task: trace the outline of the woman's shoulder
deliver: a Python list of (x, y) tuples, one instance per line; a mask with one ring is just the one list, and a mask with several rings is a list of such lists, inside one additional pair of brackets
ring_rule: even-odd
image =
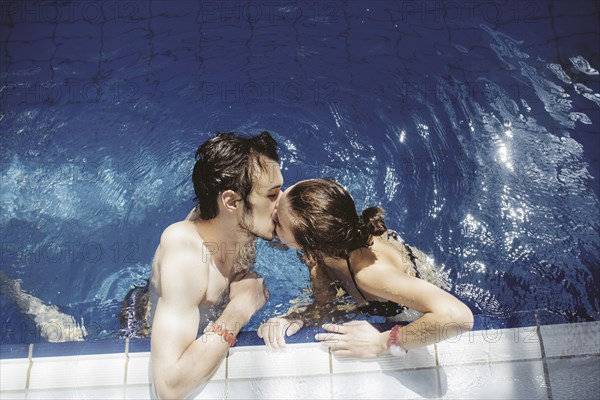
[[(388, 249), (382, 249), (380, 248), (376, 250), (378, 254), (371, 250), (371, 251), (366, 250), (364, 251), (352, 260), (352, 266), (354, 270), (357, 281), (367, 283), (364, 281), (379, 281), (393, 275), (405, 275), (403, 266), (399, 265), (398, 258), (393, 249), (390, 253)], [(385, 257), (382, 253), (387, 251), (388, 253)]]
[(389, 243), (401, 254), (405, 254), (404, 261), (410, 261), (410, 265), (406, 263), (407, 273), (410, 275), (414, 275), (447, 291), (450, 287), (449, 282), (448, 272), (438, 266), (435, 262), (433, 258), (429, 256), (417, 247), (407, 243), (397, 231), (389, 230), (381, 237)]

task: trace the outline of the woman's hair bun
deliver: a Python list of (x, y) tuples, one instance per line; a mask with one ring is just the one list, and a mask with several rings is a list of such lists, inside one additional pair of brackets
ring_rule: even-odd
[(375, 236), (379, 236), (386, 232), (387, 230), (384, 219), (384, 213), (382, 209), (378, 207), (369, 207), (363, 211), (360, 220), (359, 218), (361, 224), (369, 235)]

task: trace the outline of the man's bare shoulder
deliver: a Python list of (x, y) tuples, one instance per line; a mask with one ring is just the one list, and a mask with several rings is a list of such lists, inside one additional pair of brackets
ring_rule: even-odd
[(173, 223), (164, 230), (161, 236), (160, 243), (157, 253), (157, 260), (160, 270), (164, 273), (166, 269), (175, 270), (179, 272), (192, 273), (196, 274), (199, 272), (198, 268), (204, 269), (203, 267), (207, 264), (208, 258), (203, 244), (203, 240), (192, 222), (185, 220), (179, 222)]
[(160, 296), (170, 298), (174, 296), (178, 298), (185, 297), (185, 301), (197, 305), (202, 301), (208, 280), (208, 258), (203, 246), (203, 241), (193, 224), (189, 221), (181, 221), (172, 224), (163, 231), (156, 257), (157, 268), (160, 276)]
[(187, 220), (184, 220), (171, 224), (162, 232), (160, 240), (160, 247), (201, 247), (203, 242), (202, 237), (200, 236), (193, 223)]

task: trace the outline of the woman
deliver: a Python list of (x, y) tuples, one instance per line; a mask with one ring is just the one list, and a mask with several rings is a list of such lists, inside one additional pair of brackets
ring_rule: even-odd
[[(315, 313), (315, 309), (322, 308), (328, 315), (333, 309), (332, 302), (338, 293), (328, 282), (337, 280), (363, 311), (374, 310), (378, 314), (388, 316), (411, 309), (420, 312), (411, 315), (408, 319), (417, 319), (407, 325), (397, 325), (387, 332), (380, 332), (366, 321), (354, 321), (343, 324), (326, 324), (322, 327), (330, 333), (316, 334), (315, 339), (320, 341), (338, 355), (365, 358), (372, 358), (387, 354), (402, 355), (411, 349), (428, 345), (459, 334), (472, 328), (474, 318), (469, 308), (459, 300), (441, 288), (445, 283), (425, 259), (424, 254), (405, 244), (394, 231), (388, 230), (384, 222), (382, 209), (375, 207), (366, 208), (358, 217), (352, 196), (339, 184), (329, 179), (313, 179), (296, 183), (283, 193), (274, 216), (277, 236), (289, 246), (298, 250), (309, 267), (315, 302), (303, 312), (293, 312), (284, 317), (273, 318), (260, 326), (257, 332), (269, 347), (278, 348), (285, 345), (284, 337), (295, 333), (310, 320), (332, 316)], [(310, 319), (304, 318), (309, 313)]]

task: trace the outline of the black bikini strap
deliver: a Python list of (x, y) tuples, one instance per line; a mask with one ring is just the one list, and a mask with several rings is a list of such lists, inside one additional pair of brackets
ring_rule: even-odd
[(363, 293), (358, 286), (356, 282), (355, 276), (349, 259), (349, 256), (346, 257), (346, 262), (353, 282), (357, 290), (362, 297), (363, 297), (364, 301), (367, 301), (366, 298)]
[(413, 265), (413, 269), (415, 270), (416, 276), (417, 278), (422, 279), (422, 277), (420, 273), (417, 268), (416, 262), (416, 258), (411, 248), (405, 243), (403, 243), (410, 259)]

